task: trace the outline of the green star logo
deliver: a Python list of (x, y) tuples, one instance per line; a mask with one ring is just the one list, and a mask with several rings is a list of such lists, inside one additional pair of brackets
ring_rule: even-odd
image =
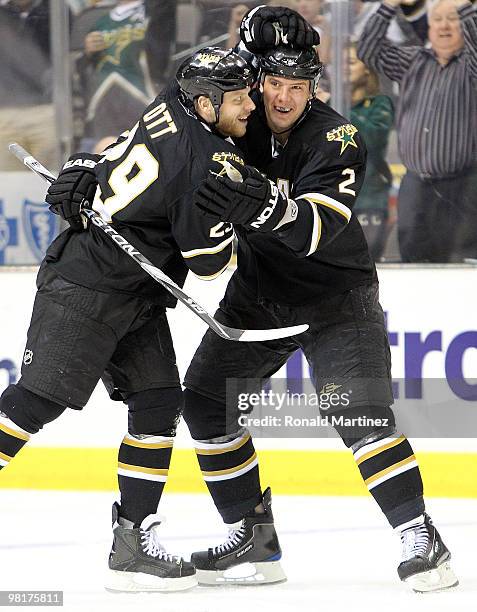
[(359, 148), (354, 139), (355, 134), (358, 132), (357, 128), (351, 124), (346, 124), (338, 127), (328, 132), (327, 133), (327, 139), (330, 143), (331, 141), (338, 142), (341, 144), (340, 155), (350, 146), (357, 148)]

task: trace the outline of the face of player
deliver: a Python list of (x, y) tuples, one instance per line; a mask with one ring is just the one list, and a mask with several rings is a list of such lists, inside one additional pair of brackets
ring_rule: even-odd
[(237, 137), (241, 137), (245, 135), (249, 116), (256, 106), (249, 95), (250, 89), (249, 87), (240, 90), (225, 92), (223, 97), (223, 101), (220, 107), (219, 120), (215, 127), (219, 132), (225, 136)]
[(432, 10), (429, 16), (429, 39), (433, 49), (438, 57), (447, 60), (462, 48), (464, 43), (459, 18), (453, 0), (441, 0)]
[(291, 79), (270, 75), (266, 75), (263, 84), (263, 98), (267, 122), (272, 132), (277, 133), (283, 132), (292, 127), (296, 121), (300, 118), (306, 107), (310, 96), (310, 81), (305, 79)]

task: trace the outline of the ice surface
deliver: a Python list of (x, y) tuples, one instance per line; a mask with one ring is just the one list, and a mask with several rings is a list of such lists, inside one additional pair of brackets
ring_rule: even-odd
[[(385, 612), (432, 612), (477, 610), (477, 566), (475, 561), (477, 542), (477, 500), (430, 499), (427, 508), (453, 555), (452, 566), (460, 580), (460, 586), (450, 591), (423, 595), (414, 594), (398, 580), (396, 569), (400, 552), (399, 539), (392, 531), (371, 498), (289, 497), (275, 495), (273, 503), (275, 519), (283, 551), (283, 566), (289, 581), (281, 585), (238, 587), (199, 587), (187, 592), (167, 594), (110, 594), (103, 589), (103, 578), (111, 542), (110, 509), (114, 494), (2, 490), (0, 517), (0, 590), (64, 590), (64, 610), (131, 610), (163, 612), (271, 612), (292, 611), (355, 612), (381, 610)], [(166, 494), (159, 510), (167, 516), (163, 541), (169, 551), (188, 556), (191, 552), (222, 542), (227, 532), (207, 495)]]

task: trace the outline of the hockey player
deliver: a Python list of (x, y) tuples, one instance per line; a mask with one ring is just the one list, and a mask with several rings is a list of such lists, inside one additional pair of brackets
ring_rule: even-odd
[[(329, 387), (347, 389), (351, 400), (326, 411), (328, 415), (367, 419), (372, 425), (352, 428), (337, 425), (338, 434), (352, 451), (363, 480), (393, 528), (400, 533), (404, 552), (397, 573), (417, 591), (444, 589), (458, 584), (449, 564), (450, 554), (425, 511), (421, 473), (407, 438), (396, 432), (392, 404), (390, 351), (383, 312), (379, 303), (377, 275), (361, 228), (352, 210), (364, 178), (366, 151), (357, 129), (332, 109), (313, 97), (322, 68), (314, 51), (277, 47), (262, 55), (260, 91), (252, 92), (257, 109), (251, 117), (245, 138), (238, 141), (250, 165), (240, 169), (242, 182), (210, 175), (197, 191), (194, 203), (212, 219), (233, 223), (239, 239), (238, 265), (215, 317), (226, 325), (289, 325), (307, 321), (311, 329), (298, 337), (261, 344), (231, 346), (207, 331), (186, 373), (184, 417), (195, 441), (198, 460), (212, 497), (231, 533), (222, 545), (191, 555), (201, 584), (220, 584), (224, 582), (248, 583), (240, 571), (248, 561), (256, 566), (255, 581), (274, 581), (284, 577), (277, 565), (281, 554), (273, 525), (269, 489), (262, 495), (259, 483), (257, 459), (249, 433), (237, 424), (231, 433), (229, 419), (226, 424), (226, 379), (268, 379), (301, 347), (310, 365), (314, 386), (322, 395)], [(244, 42), (251, 38), (245, 16), (242, 31)]]
[[(366, 485), (403, 542), (403, 560), (397, 572), (417, 590), (445, 588), (458, 583), (448, 564), (450, 555), (424, 510), (421, 478), (409, 441), (395, 433), (390, 376), (390, 354), (382, 310), (379, 305), (376, 273), (358, 222), (351, 212), (364, 176), (365, 147), (353, 125), (313, 97), (322, 66), (310, 51), (298, 52), (283, 48), (264, 55), (262, 77), (263, 96), (254, 93), (257, 109), (242, 145), (252, 163), (268, 174), (268, 181), (252, 167), (237, 167), (243, 181), (235, 183), (222, 178), (209, 178), (196, 196), (197, 205), (215, 220), (227, 219), (236, 223), (240, 246), (238, 267), (216, 316), (226, 324), (249, 323), (272, 326), (290, 321), (311, 323), (311, 330), (299, 338), (260, 344), (228, 344), (207, 333), (186, 375), (185, 417), (193, 437), (202, 472), (218, 509), (231, 531), (225, 543), (192, 556), (203, 584), (241, 584), (277, 582), (285, 578), (279, 562), (281, 553), (272, 518), (270, 489), (261, 494), (256, 454), (248, 431), (238, 428), (230, 434), (226, 424), (226, 378), (267, 378), (280, 368), (294, 351), (302, 347), (311, 365), (316, 388), (326, 390), (326, 385), (346, 384), (353, 392), (353, 403), (334, 414), (388, 420), (388, 426), (338, 430), (346, 445), (351, 448)], [(261, 51), (284, 39), (277, 34), (287, 23), (276, 24), (276, 39), (260, 22), (260, 8), (246, 15), (242, 34), (252, 51)], [(249, 574), (250, 563), (256, 572)]]
[[(182, 286), (189, 268), (201, 278), (212, 279), (224, 271), (232, 254), (233, 233), (231, 224), (209, 219), (191, 204), (193, 191), (210, 171), (222, 173), (231, 160), (243, 164), (240, 153), (227, 138), (243, 136), (254, 104), (248, 94), (254, 78), (245, 61), (235, 53), (207, 47), (185, 61), (173, 83), (149, 105), (136, 125), (102, 156), (76, 155), (67, 162), (47, 198), (53, 209), (69, 221), (73, 228), (63, 232), (49, 248), (38, 275), (38, 287), (19, 382), (6, 388), (0, 399), (0, 468), (4, 467), (43, 426), (60, 416), (67, 407), (82, 410), (101, 376), (112, 399), (124, 401), (128, 407), (128, 430), (119, 449), (118, 477), (122, 503), (113, 505), (114, 540), (109, 560), (109, 589), (129, 591), (167, 591), (188, 589), (197, 584), (194, 565), (164, 551), (156, 531), (160, 519), (156, 513), (167, 475), (175, 433), (182, 406), (182, 393), (165, 308), (175, 306), (175, 301), (95, 226), (84, 232), (78, 204), (85, 200), (162, 270)], [(76, 200), (68, 200), (67, 194), (74, 192)]]

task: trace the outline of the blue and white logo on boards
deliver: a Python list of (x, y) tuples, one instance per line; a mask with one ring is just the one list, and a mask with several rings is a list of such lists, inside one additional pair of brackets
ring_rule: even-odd
[(6, 376), (6, 383), (5, 387), (11, 384), (14, 384), (18, 379), (18, 369), (14, 361), (10, 359), (6, 358), (7, 359), (0, 359), (0, 390), (3, 390), (2, 378), (3, 378), (2, 372), (5, 372)]
[(0, 217), (0, 251), (4, 251), (8, 245), (10, 241), (10, 231), (7, 220), (2, 214)]
[(5, 253), (8, 246), (15, 246), (18, 244), (17, 227), (17, 220), (12, 218), (7, 218), (4, 213), (4, 202), (0, 198), (0, 265), (5, 263)]
[(60, 222), (60, 217), (51, 213), (46, 203), (38, 203), (25, 199), (23, 210), (24, 231), (30, 249), (39, 262), (42, 260), (49, 245), (59, 232)]

